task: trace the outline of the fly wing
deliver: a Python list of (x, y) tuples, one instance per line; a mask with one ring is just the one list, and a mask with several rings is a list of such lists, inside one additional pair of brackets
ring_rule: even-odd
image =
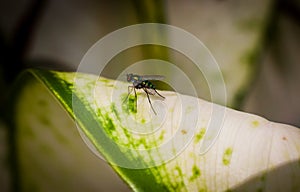
[(141, 76), (141, 78), (142, 81), (149, 80), (163, 80), (165, 77), (161, 75), (145, 75)]

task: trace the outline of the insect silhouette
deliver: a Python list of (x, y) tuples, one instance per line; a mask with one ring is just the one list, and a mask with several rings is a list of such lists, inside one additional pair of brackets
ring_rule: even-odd
[(156, 94), (162, 98), (165, 99), (165, 97), (161, 95), (161, 94), (157, 92), (155, 85), (151, 82), (148, 80), (160, 80), (164, 79), (164, 76), (158, 75), (141, 75), (131, 74), (127, 74), (127, 81), (133, 84), (131, 85), (133, 86), (128, 86), (128, 94), (124, 102), (127, 100), (133, 89), (136, 101), (137, 99), (136, 89), (142, 89), (144, 90), (146, 94), (151, 107), (155, 115), (157, 115), (152, 105), (149, 95), (154, 95)]

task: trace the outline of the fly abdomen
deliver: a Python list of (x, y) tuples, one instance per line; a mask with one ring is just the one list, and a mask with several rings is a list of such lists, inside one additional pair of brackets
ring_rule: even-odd
[(155, 89), (154, 83), (153, 85), (150, 81), (146, 80), (144, 81), (143, 81), (145, 88)]
[(146, 80), (144, 81), (143, 81), (135, 86), (136, 89), (146, 88), (147, 89), (155, 89), (154, 83), (153, 85), (150, 81)]

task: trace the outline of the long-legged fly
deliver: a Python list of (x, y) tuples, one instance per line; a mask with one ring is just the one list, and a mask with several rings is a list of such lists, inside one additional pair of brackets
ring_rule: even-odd
[(149, 95), (154, 95), (156, 94), (162, 98), (164, 99), (166, 98), (159, 93), (158, 93), (154, 84), (149, 81), (150, 80), (160, 80), (164, 79), (164, 76), (158, 75), (141, 75), (131, 74), (127, 74), (127, 81), (132, 83), (132, 86), (128, 86), (128, 94), (124, 102), (127, 100), (133, 89), (134, 91), (136, 101), (137, 99), (136, 89), (143, 89), (145, 92), (147, 96), (149, 102), (152, 109), (156, 116), (156, 113), (152, 105)]

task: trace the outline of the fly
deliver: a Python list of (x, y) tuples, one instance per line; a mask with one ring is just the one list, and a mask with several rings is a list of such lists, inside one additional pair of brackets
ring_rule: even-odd
[(161, 94), (157, 92), (155, 85), (151, 82), (148, 80), (160, 80), (164, 79), (164, 76), (158, 75), (145, 75), (127, 74), (127, 81), (133, 84), (130, 86), (128, 86), (128, 94), (124, 102), (127, 100), (133, 89), (134, 91), (136, 101), (137, 99), (136, 89), (142, 89), (144, 90), (146, 94), (151, 107), (156, 116), (157, 115), (152, 105), (149, 95), (154, 95), (156, 94), (162, 98), (165, 99), (165, 97), (161, 95)]

